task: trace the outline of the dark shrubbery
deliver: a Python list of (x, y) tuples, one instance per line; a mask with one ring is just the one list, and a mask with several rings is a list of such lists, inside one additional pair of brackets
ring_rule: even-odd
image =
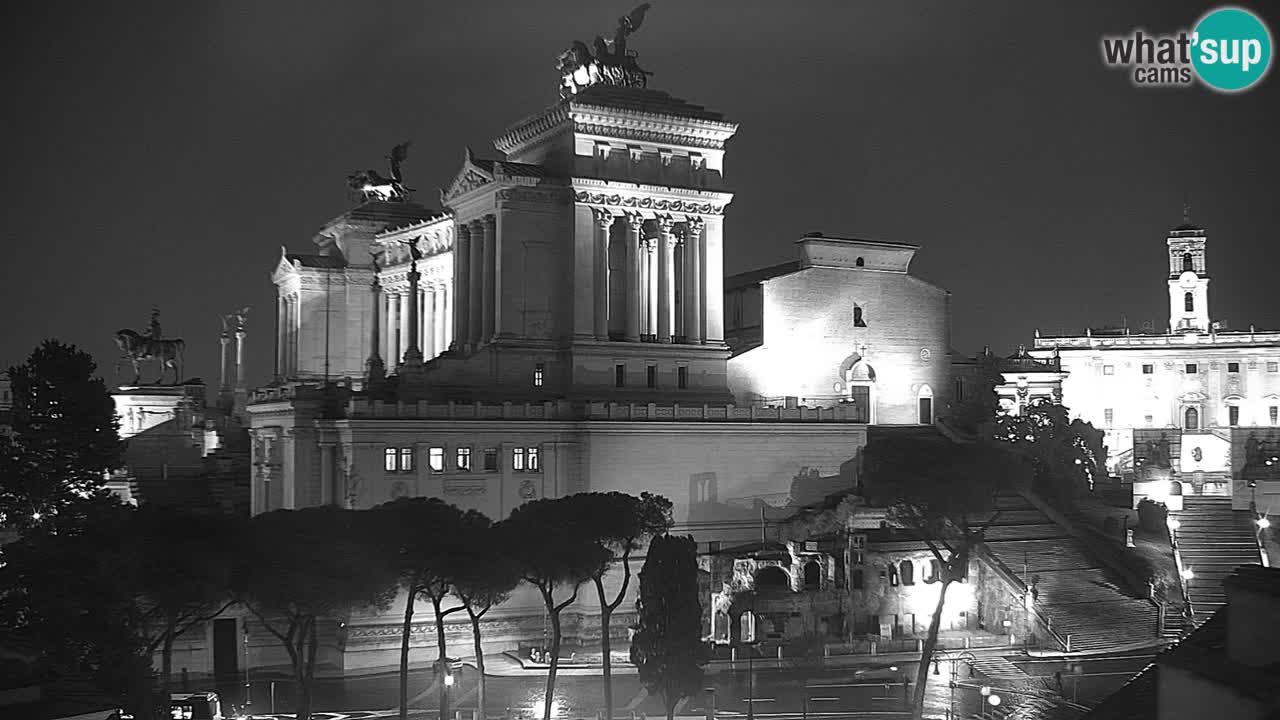
[(1163, 503), (1146, 498), (1141, 501), (1138, 506), (1139, 525), (1142, 530), (1153, 533), (1160, 533), (1165, 531), (1168, 513), (1168, 507)]

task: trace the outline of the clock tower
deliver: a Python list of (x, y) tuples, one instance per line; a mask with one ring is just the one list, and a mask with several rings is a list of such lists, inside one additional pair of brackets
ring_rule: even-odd
[(1184, 206), (1183, 223), (1169, 232), (1166, 242), (1168, 247), (1169, 267), (1168, 283), (1170, 303), (1169, 327), (1171, 333), (1207, 332), (1211, 329), (1207, 293), (1209, 278), (1207, 274), (1205, 253), (1206, 233), (1203, 229), (1191, 223), (1189, 206)]

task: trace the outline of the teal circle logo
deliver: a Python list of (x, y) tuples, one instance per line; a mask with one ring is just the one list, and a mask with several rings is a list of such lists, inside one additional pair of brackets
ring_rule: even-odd
[(1261, 19), (1251, 12), (1237, 7), (1224, 7), (1209, 12), (1194, 27), (1192, 42), (1192, 63), (1201, 81), (1213, 89), (1223, 92), (1238, 92), (1248, 89), (1260, 81), (1268, 71), (1272, 56), (1272, 40), (1268, 29)]

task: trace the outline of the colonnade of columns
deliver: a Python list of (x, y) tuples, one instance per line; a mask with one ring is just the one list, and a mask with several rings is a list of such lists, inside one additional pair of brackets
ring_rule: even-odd
[(497, 294), (498, 282), (498, 247), (495, 215), (486, 215), (481, 218), (457, 225), (454, 249), (454, 273), (459, 301), (453, 305), (453, 326), (455, 330), (451, 340), (463, 348), (472, 349), (490, 341), (494, 337), (499, 309)]
[(298, 371), (298, 341), (301, 324), (301, 311), (299, 293), (291, 293), (277, 297), (277, 346), (276, 375), (283, 378), (290, 377)]
[[(621, 339), (632, 342), (684, 343), (703, 344), (708, 340), (705, 292), (712, 286), (707, 281), (707, 258), (706, 225), (702, 218), (694, 217), (681, 221), (665, 215), (650, 221), (636, 213), (618, 214), (606, 209), (595, 209), (594, 313), (593, 333), (597, 339), (610, 339), (610, 316), (623, 318)], [(614, 296), (610, 287), (609, 248), (615, 232), (625, 232), (624, 244), (625, 266), (621, 274), (623, 307), (611, 308)]]
[(418, 289), (416, 298), (411, 296), (411, 287), (383, 288), (378, 296), (380, 304), (378, 315), (379, 326), (378, 340), (381, 344), (379, 352), (387, 361), (389, 367), (395, 367), (401, 363), (410, 345), (412, 312), (410, 304), (416, 302), (417, 332), (418, 345), (424, 359), (430, 360), (448, 348), (453, 336), (453, 322), (451, 309), (454, 303), (452, 287), (447, 281), (423, 283)]

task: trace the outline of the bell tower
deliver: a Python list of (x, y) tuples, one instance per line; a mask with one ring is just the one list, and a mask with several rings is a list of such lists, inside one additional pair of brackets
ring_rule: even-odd
[(1169, 259), (1169, 272), (1168, 281), (1170, 309), (1169, 323), (1170, 333), (1208, 332), (1211, 328), (1207, 293), (1209, 282), (1205, 256), (1206, 234), (1204, 229), (1192, 224), (1190, 216), (1190, 204), (1184, 204), (1183, 223), (1169, 232), (1166, 241)]

